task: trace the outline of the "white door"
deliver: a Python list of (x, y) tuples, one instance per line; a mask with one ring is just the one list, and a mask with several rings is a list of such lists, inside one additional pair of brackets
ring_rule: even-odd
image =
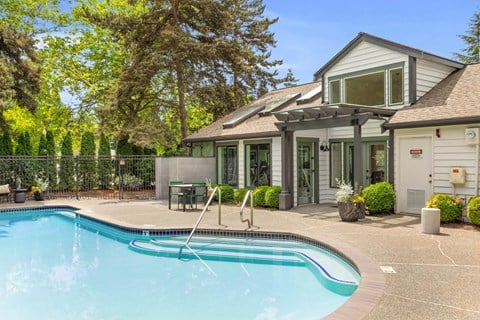
[(397, 190), (399, 202), (398, 207), (399, 212), (412, 213), (420, 213), (426, 202), (432, 193), (432, 183), (433, 179), (432, 164), (432, 137), (418, 137), (410, 138), (399, 138), (399, 150), (398, 155), (399, 163), (397, 175), (399, 178), (399, 190)]

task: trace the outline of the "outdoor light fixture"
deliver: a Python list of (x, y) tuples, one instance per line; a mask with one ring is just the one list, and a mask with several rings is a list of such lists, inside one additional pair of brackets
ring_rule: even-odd
[(439, 138), (441, 137), (440, 130), (438, 127), (435, 132), (436, 133), (436, 137)]
[(322, 142), (322, 144), (320, 146), (320, 151), (326, 152), (330, 150), (330, 149), (327, 142)]

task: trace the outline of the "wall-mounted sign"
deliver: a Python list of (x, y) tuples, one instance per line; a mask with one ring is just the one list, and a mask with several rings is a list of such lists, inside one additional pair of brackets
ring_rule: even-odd
[(423, 155), (423, 150), (421, 149), (410, 149), (410, 158), (413, 159), (421, 159), (423, 158), (422, 153)]

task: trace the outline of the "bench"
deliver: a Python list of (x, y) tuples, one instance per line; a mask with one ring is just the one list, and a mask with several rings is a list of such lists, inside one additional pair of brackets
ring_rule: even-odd
[(8, 203), (10, 200), (10, 189), (8, 184), (4, 185), (0, 185), (0, 197), (6, 197)]

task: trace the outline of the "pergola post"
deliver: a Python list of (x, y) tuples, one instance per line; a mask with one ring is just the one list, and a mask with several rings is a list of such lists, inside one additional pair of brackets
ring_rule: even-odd
[(279, 196), (279, 210), (287, 210), (293, 208), (293, 154), (294, 156), (293, 135), (294, 137), (293, 131), (287, 131), (286, 128), (282, 128), (281, 135), (281, 158), (282, 180), (281, 184), (282, 186), (282, 190)]
[(354, 177), (353, 186), (363, 186), (363, 156), (361, 138), (361, 125), (356, 120), (353, 126), (354, 132), (354, 154), (353, 175)]

